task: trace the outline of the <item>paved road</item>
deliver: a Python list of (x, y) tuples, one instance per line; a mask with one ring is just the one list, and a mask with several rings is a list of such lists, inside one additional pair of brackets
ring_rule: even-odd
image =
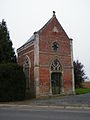
[(90, 111), (86, 110), (88, 111), (83, 110), (79, 111), (80, 110), (76, 111), (78, 110), (66, 110), (62, 109), (61, 111), (61, 109), (49, 108), (40, 108), (32, 107), (34, 108), (26, 107), (0, 107), (0, 120), (90, 120)]

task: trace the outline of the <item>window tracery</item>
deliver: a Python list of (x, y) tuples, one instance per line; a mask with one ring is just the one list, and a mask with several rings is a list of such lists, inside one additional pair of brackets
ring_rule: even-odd
[(53, 42), (53, 43), (52, 47), (55, 52), (57, 52), (58, 48), (59, 48), (59, 44), (57, 42)]
[(51, 71), (61, 71), (61, 65), (59, 61), (57, 60), (59, 59), (56, 59), (52, 62), (51, 67)]

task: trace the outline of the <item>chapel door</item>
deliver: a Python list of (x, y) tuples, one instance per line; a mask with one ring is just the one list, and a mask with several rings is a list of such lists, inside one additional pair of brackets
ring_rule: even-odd
[(52, 94), (60, 94), (60, 73), (58, 72), (53, 72), (51, 75), (51, 82), (52, 90)]

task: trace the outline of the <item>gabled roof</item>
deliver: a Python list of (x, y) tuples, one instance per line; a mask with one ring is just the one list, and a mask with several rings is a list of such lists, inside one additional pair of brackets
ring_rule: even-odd
[[(39, 30), (37, 32), (38, 34), (44, 30), (52, 21), (55, 17), (56, 19), (55, 11), (53, 11), (53, 15), (51, 19)], [(26, 46), (28, 45), (26, 44), (30, 44), (33, 43), (34, 39), (34, 33), (30, 38), (24, 45), (20, 47), (21, 49)], [(63, 28), (61, 29), (65, 30)], [(58, 23), (60, 24), (59, 21)], [(61, 24), (60, 26), (62, 27)], [(58, 20), (57, 19), (57, 21), (58, 21)], [(66, 31), (64, 31), (64, 32), (65, 32)], [(67, 35), (67, 34), (66, 33), (66, 35)]]
[(34, 35), (32, 35), (28, 40), (26, 43), (26, 44), (34, 40)]
[(48, 26), (48, 23), (49, 25), (56, 16), (55, 13), (55, 11), (53, 11), (53, 17), (44, 25), (41, 29), (37, 31), (39, 33), (43, 30)]
[[(47, 25), (52, 22), (53, 18), (55, 18), (56, 17), (55, 12), (54, 10), (53, 13), (53, 17), (44, 25), (41, 29), (36, 32), (39, 33), (47, 27), (45, 26), (49, 26)], [(32, 41), (34, 41), (34, 35), (32, 35), (29, 40), (24, 44), (26, 44)]]

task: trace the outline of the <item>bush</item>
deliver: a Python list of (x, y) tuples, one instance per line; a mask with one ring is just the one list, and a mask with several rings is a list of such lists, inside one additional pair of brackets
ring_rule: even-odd
[(25, 94), (26, 86), (25, 76), (23, 72), (22, 67), (14, 63), (10, 63), (6, 64), (0, 64), (0, 101), (14, 101), (23, 100), (25, 98)]

